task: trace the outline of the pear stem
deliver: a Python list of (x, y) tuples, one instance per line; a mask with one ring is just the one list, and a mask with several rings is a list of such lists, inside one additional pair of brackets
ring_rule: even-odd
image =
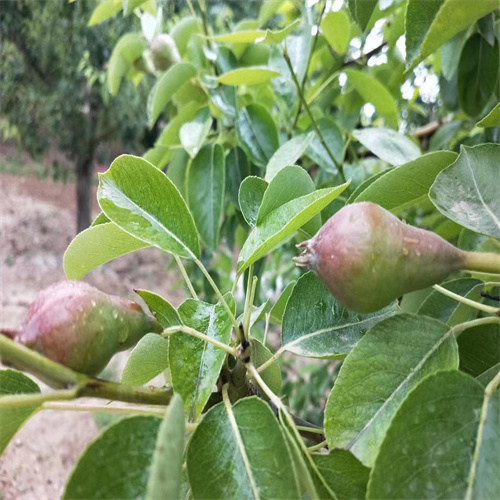
[(473, 271), (496, 274), (500, 274), (500, 254), (481, 252), (464, 252), (463, 257), (463, 267), (468, 270)]

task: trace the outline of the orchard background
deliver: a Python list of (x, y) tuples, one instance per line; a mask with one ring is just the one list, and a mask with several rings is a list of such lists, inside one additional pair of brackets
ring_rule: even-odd
[[(346, 205), (364, 201), (374, 202), (409, 224), (429, 230), (466, 251), (500, 254), (500, 8), (497, 0), (269, 0), (261, 1), (61, 0), (1, 2), (0, 15), (0, 71), (1, 329), (19, 327), (38, 291), (61, 279), (83, 279), (104, 291), (138, 301), (164, 322), (165, 337), (146, 335), (132, 352), (118, 354), (98, 378), (121, 383), (107, 403), (75, 393), (73, 402), (58, 402), (53, 364), (34, 371), (35, 358), (16, 366), (9, 343), (0, 346), (4, 369), (0, 374), (1, 495), (3, 499), (60, 498), (302, 498), (500, 498), (499, 302), (500, 268), (452, 273), (443, 284), (403, 295), (384, 309), (368, 315), (354, 313), (333, 298), (315, 274), (294, 267), (295, 245), (312, 237), (328, 219)], [(154, 408), (146, 398), (141, 407), (130, 393), (137, 387), (155, 386), (166, 399)], [(170, 442), (166, 457), (154, 448)], [(38, 387), (46, 397), (34, 403)], [(179, 444), (172, 436), (185, 435)]]

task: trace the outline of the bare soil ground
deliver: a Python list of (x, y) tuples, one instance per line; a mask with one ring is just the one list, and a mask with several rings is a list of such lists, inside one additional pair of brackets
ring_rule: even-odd
[[(0, 174), (0, 327), (17, 327), (22, 321), (30, 304), (39, 290), (55, 282), (65, 279), (62, 266), (63, 253), (74, 235), (76, 220), (74, 186), (32, 177), (20, 177), (9, 174)], [(0, 459), (0, 499), (5, 500), (55, 500), (60, 498), (66, 481), (78, 456), (97, 435), (98, 431), (93, 415), (88, 413), (44, 411), (34, 416), (17, 434)], [(179, 277), (174, 271), (167, 271), (168, 258), (157, 249), (147, 249), (114, 261), (90, 273), (84, 280), (104, 291), (134, 299), (133, 288), (145, 288), (163, 295), (177, 305), (182, 301), (184, 294), (178, 287)], [(96, 216), (99, 208), (95, 203), (94, 210)]]

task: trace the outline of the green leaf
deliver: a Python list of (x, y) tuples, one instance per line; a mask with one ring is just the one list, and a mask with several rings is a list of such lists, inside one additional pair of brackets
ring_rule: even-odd
[[(313, 454), (313, 460), (318, 470), (326, 481), (331, 490), (335, 493), (335, 498), (340, 499), (353, 499), (364, 500), (366, 492), (370, 469), (364, 466), (348, 451), (336, 449), (331, 451), (327, 454)], [(329, 498), (327, 493), (323, 485), (316, 475), (314, 475), (315, 484), (321, 498)]]
[[(0, 456), (11, 440), (24, 423), (34, 413), (38, 406), (29, 406), (14, 408), (2, 409), (0, 415)], [(0, 398), (5, 395), (28, 394), (33, 394), (40, 393), (39, 386), (28, 377), (22, 373), (11, 369), (0, 370)]]
[(254, 176), (248, 176), (243, 181), (240, 186), (238, 198), (239, 202), (239, 206), (244, 218), (249, 225), (253, 227), (256, 223), (259, 210), (266, 190), (267, 190), (268, 184), (262, 178)]
[(350, 20), (346, 13), (342, 11), (330, 12), (326, 14), (321, 22), (321, 29), (326, 39), (334, 51), (341, 55), (345, 54), (347, 50), (351, 36), (351, 31)]
[(461, 370), (476, 378), (486, 372), (493, 367), (500, 363), (500, 325), (496, 324), (489, 324), (470, 328), (460, 334), (457, 340), (459, 350), (460, 362), (460, 370)]
[[(260, 373), (260, 375), (268, 387), (276, 394), (280, 393), (282, 383), (281, 370), (277, 362), (273, 363)], [(251, 339), (251, 361), (256, 368), (258, 368), (272, 357), (271, 351), (256, 339)]]
[(109, 92), (114, 96), (117, 95), (121, 81), (128, 72), (136, 60), (140, 58), (142, 54), (147, 47), (147, 42), (140, 34), (132, 33), (127, 33), (119, 39), (113, 49), (108, 65), (107, 76)]
[[(205, 406), (216, 383), (226, 355), (225, 351), (198, 338), (182, 333), (175, 333), (170, 339), (169, 359), (174, 391), (182, 396), (186, 413), (190, 420), (197, 420)], [(223, 343), (230, 344), (232, 323), (221, 303), (214, 305), (193, 299), (188, 299), (179, 307), (178, 311), (183, 324)], [(225, 298), (233, 312), (235, 308), (233, 297), (227, 294)]]
[(315, 136), (315, 132), (310, 132), (307, 134), (301, 134), (291, 139), (282, 145), (273, 155), (269, 161), (266, 168), (265, 181), (270, 182), (276, 176), (279, 171), (288, 166), (295, 164), (298, 159), (302, 156)]
[(290, 281), (281, 293), (281, 294), (276, 302), (271, 309), (270, 314), (270, 319), (273, 324), (281, 325), (286, 306), (296, 282), (297, 281)]
[(246, 268), (278, 246), (289, 236), (319, 213), (347, 188), (348, 182), (337, 187), (318, 190), (312, 193), (293, 200), (281, 206), (269, 214), (261, 225), (256, 226), (249, 235), (241, 251), (238, 261), (238, 274), (241, 275)]
[(91, 225), (91, 227), (106, 223), (109, 223), (110, 221), (103, 212), (100, 212), (99, 214), (94, 220)]
[(170, 32), (170, 34), (174, 40), (182, 58), (186, 54), (189, 41), (198, 34), (202, 32), (202, 23), (197, 19), (189, 16), (181, 18), (179, 22), (174, 26)]
[(243, 85), (256, 85), (268, 83), (274, 78), (281, 75), (280, 73), (265, 66), (249, 66), (251, 67), (239, 68), (223, 74), (217, 78), (218, 82), (227, 85), (238, 86)]
[[(476, 21), (497, 8), (499, 3), (495, 0), (477, 0), (473, 2), (466, 0), (446, 0), (442, 2), (440, 8), (433, 18), (431, 9), (427, 5), (429, 0), (409, 0), (406, 17), (406, 45), (412, 49), (407, 54), (406, 64), (408, 69), (414, 68), (417, 64), (438, 49), (443, 43), (470, 26)], [(425, 18), (421, 15), (427, 11)]]
[(116, 258), (141, 249), (149, 247), (149, 244), (134, 237), (124, 231), (114, 223), (110, 222), (106, 222), (94, 225), (78, 234), (72, 241), (64, 253), (63, 262), (64, 271), (67, 279), (78, 280), (94, 269)]
[(152, 127), (167, 104), (172, 98), (190, 79), (195, 77), (197, 72), (195, 66), (187, 62), (179, 62), (170, 67), (157, 81), (151, 91), (148, 97), (147, 108), (148, 120), (151, 128)]
[(357, 140), (378, 157), (383, 160), (392, 165), (397, 166), (410, 162), (418, 158), (421, 154), (419, 147), (409, 139), (403, 135), (399, 134), (393, 130), (381, 128), (366, 128), (353, 131), (353, 135)]
[(348, 0), (348, 7), (351, 15), (362, 31), (364, 31), (367, 26), (370, 19), (374, 10), (377, 5), (377, 0)]
[(169, 406), (166, 414), (159, 428), (154, 455), (152, 461), (150, 474), (147, 486), (146, 500), (152, 500), (175, 499), (180, 498), (182, 475), (182, 468), (184, 448), (185, 425), (182, 399), (178, 394), (174, 394)]
[(392, 168), (388, 168), (381, 171), (376, 174), (369, 177), (356, 187), (356, 188), (351, 194), (345, 203), (348, 204), (353, 203), (369, 186), (381, 177), (386, 174), (392, 170)]
[[(438, 319), (444, 323), (447, 323), (460, 304), (455, 299), (448, 297), (436, 290), (432, 290), (419, 307), (417, 313), (420, 315), (432, 317)], [(477, 285), (481, 283), (479, 280), (470, 278), (458, 278), (444, 283), (440, 286), (457, 294), (464, 296), (469, 292)]]
[[(443, 75), (449, 82), (453, 77), (457, 69), (462, 50), (467, 40), (467, 34), (466, 31), (459, 33), (443, 44), (441, 48), (441, 70)], [(420, 50), (420, 46), (417, 46), (415, 54), (418, 55), (418, 51)]]
[[(246, 177), (250, 176), (251, 172), (251, 168), (244, 152), (240, 147), (233, 147), (226, 156), (225, 164), (226, 162), (226, 185), (227, 193), (233, 205), (237, 208), (239, 208), (239, 201), (238, 197), (241, 184)], [(267, 187), (267, 183), (263, 188), (264, 192)]]
[(500, 101), (485, 117), (476, 124), (476, 126), (486, 128), (495, 127), (500, 126)]
[(104, 0), (98, 4), (92, 13), (90, 18), (88, 22), (89, 27), (96, 25), (116, 15), (122, 8), (123, 4), (123, 0)]
[(457, 157), (457, 153), (446, 151), (427, 154), (405, 164), (401, 165), (386, 173), (372, 183), (354, 199), (354, 202), (369, 201), (376, 203), (393, 212), (401, 211), (428, 198), (428, 192), (436, 177), (441, 171), (455, 161)]
[(265, 167), (274, 153), (279, 147), (278, 135), (275, 123), (272, 117), (265, 107), (259, 104), (251, 104), (240, 110), (238, 115), (237, 128), (238, 136), (242, 147), (255, 164), (261, 167)]
[(110, 167), (99, 179), (98, 198), (101, 208), (108, 218), (128, 233), (151, 245), (186, 258), (197, 258), (200, 253), (198, 237), (193, 219), (179, 192), (166, 175), (144, 159), (129, 155), (123, 155), (114, 160)]
[[(315, 191), (315, 185), (309, 174), (301, 167), (296, 166), (288, 166), (278, 172), (278, 173), (270, 183), (264, 194), (259, 210), (256, 225), (261, 225), (268, 216), (270, 214), (286, 203), (301, 196), (309, 194)], [(309, 234), (313, 235), (321, 228), (321, 218), (318, 213), (312, 220), (308, 222), (304, 228)]]
[(232, 408), (229, 404), (220, 403), (209, 410), (199, 424), (190, 441), (187, 453), (187, 463), (188, 473), (194, 499), (221, 499), (236, 498), (240, 499), (277, 498), (298, 499), (299, 495), (294, 477), (292, 464), (288, 449), (277, 421), (268, 405), (256, 396), (239, 400)]
[(135, 9), (145, 3), (148, 0), (123, 0), (123, 7), (124, 15), (126, 16), (132, 14)]
[(346, 69), (344, 71), (347, 76), (349, 82), (366, 102), (372, 103), (379, 115), (385, 118), (388, 125), (394, 128), (398, 127), (398, 110), (394, 98), (387, 88), (378, 80), (375, 77), (361, 71), (356, 70)]
[[(469, 376), (457, 371), (442, 371), (423, 380), (408, 396), (399, 409), (390, 425), (371, 474), (367, 495), (367, 499), (414, 499), (415, 495), (427, 498), (442, 498), (449, 499), (466, 498), (467, 484), (473, 458), (472, 452), (476, 436), (483, 397), (483, 390), (480, 384)], [(499, 445), (497, 437), (492, 444)]]
[(283, 2), (283, 0), (269, 0), (262, 3), (260, 7), (258, 19), (258, 23), (260, 26), (264, 25), (273, 17), (280, 6)]
[(156, 293), (145, 290), (135, 290), (138, 295), (144, 300), (149, 309), (157, 319), (161, 327), (165, 329), (174, 326), (180, 325), (181, 321), (176, 309), (165, 299)]
[(212, 126), (213, 121), (208, 108), (204, 108), (197, 116), (194, 121), (185, 123), (180, 127), (179, 134), (179, 138), (182, 145), (191, 158), (193, 158), (197, 155), (205, 141)]
[(480, 34), (476, 33), (467, 40), (462, 52), (458, 68), (458, 100), (461, 108), (469, 115), (475, 117), (479, 116), (482, 111), (486, 106), (497, 86), (499, 67), (499, 45), (497, 40), (492, 47)]
[(106, 428), (97, 439), (92, 442), (78, 460), (66, 486), (63, 498), (68, 500), (107, 499), (114, 498), (134, 500), (145, 496), (150, 466), (153, 456), (158, 430), (162, 420), (155, 417), (136, 416), (122, 419)]
[(225, 161), (222, 147), (218, 144), (206, 144), (199, 152), (189, 165), (186, 180), (186, 187), (188, 203), (200, 235), (210, 249), (216, 251), (219, 239), (220, 223), (223, 208), (225, 184)]
[(498, 187), (500, 183), (500, 164), (498, 160), (500, 153), (500, 144), (483, 144), (475, 147), (461, 147), (460, 154), (457, 160), (438, 175), (430, 190), (429, 195), (432, 202), (440, 212), (450, 219), (471, 230), (496, 238), (500, 238), (500, 198), (498, 194)]
[(382, 310), (372, 314), (364, 315), (352, 312), (348, 310), (336, 301), (315, 273), (309, 272), (299, 278), (288, 300), (283, 318), (281, 338), (283, 349), (302, 356), (321, 358), (344, 358), (362, 337), (364, 333), (378, 322), (397, 312), (397, 306), (393, 304)]
[(150, 381), (169, 367), (169, 341), (157, 334), (148, 333), (139, 341), (130, 354), (121, 376), (121, 383), (132, 385), (143, 385)]
[[(343, 160), (344, 148), (344, 138), (342, 133), (334, 121), (328, 118), (322, 118), (317, 121), (317, 125), (334, 158), (336, 159), (337, 163), (341, 164)], [(315, 134), (314, 138), (306, 152), (307, 156), (325, 170), (330, 173), (337, 174), (337, 168), (319, 139)], [(314, 130), (312, 126), (309, 129), (310, 132)]]
[(458, 367), (458, 351), (453, 331), (437, 320), (410, 314), (400, 314), (380, 322), (367, 332), (354, 348), (343, 363), (333, 389), (328, 400), (325, 412), (325, 433), (330, 447), (339, 447), (348, 449), (365, 465), (372, 467), (391, 421), (397, 410), (408, 394), (423, 378), (437, 371), (454, 369)]

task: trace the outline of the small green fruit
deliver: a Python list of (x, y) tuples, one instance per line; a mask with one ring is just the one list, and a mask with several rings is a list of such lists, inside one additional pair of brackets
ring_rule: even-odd
[(16, 336), (17, 341), (47, 357), (79, 372), (91, 375), (97, 374), (104, 368), (115, 353), (133, 346), (148, 332), (161, 332), (161, 328), (155, 319), (144, 312), (137, 303), (104, 293), (84, 282), (64, 281), (55, 284), (41, 291), (31, 306), (26, 319)]
[(174, 40), (169, 34), (160, 34), (150, 42), (150, 48), (154, 65), (158, 71), (167, 71), (174, 63), (180, 62), (181, 58), (178, 49)]
[(425, 288), (442, 281), (452, 272), (463, 269), (491, 272), (500, 272), (500, 255), (465, 252), (455, 247), (434, 233), (407, 225), (382, 207), (370, 202), (362, 202), (345, 206), (330, 218), (313, 238), (297, 246), (304, 249), (303, 253), (295, 259), (297, 265), (315, 270), (335, 298), (349, 309), (363, 313), (369, 313), (383, 308), (399, 297), (409, 292)]

